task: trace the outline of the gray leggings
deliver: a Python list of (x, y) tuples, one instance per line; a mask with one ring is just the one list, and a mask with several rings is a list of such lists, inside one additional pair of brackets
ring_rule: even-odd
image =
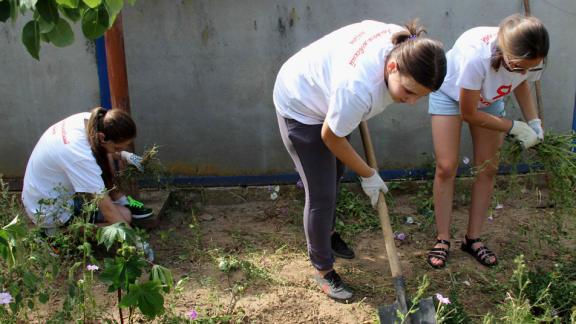
[(319, 270), (323, 271), (332, 269), (334, 261), (331, 246), (331, 233), (334, 228), (339, 181), (344, 171), (344, 166), (326, 146), (321, 138), (321, 131), (322, 125), (306, 125), (292, 119), (287, 119), (277, 114), (280, 131), (283, 142), (294, 162), (305, 188), (305, 203), (303, 220), (307, 243), (309, 257), (314, 267)]

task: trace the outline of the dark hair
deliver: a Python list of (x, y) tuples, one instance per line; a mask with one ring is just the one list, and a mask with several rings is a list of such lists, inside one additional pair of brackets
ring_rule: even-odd
[(101, 168), (103, 172), (102, 177), (108, 190), (113, 189), (113, 183), (114, 173), (111, 168), (108, 158), (108, 154), (100, 142), (98, 133), (103, 133), (105, 141), (110, 141), (114, 143), (121, 143), (132, 139), (136, 137), (136, 127), (134, 122), (128, 113), (119, 109), (115, 109), (107, 110), (101, 107), (92, 109), (90, 118), (88, 122), (88, 137), (91, 148), (98, 164)]
[(400, 74), (408, 75), (421, 85), (433, 91), (438, 90), (442, 84), (447, 70), (446, 58), (444, 48), (441, 42), (421, 36), (427, 31), (419, 24), (417, 18), (407, 23), (405, 26), (407, 30), (398, 32), (392, 35), (392, 42), (395, 46), (390, 53), (389, 57), (395, 58), (397, 62), (397, 68)]
[(491, 66), (497, 71), (503, 63), (503, 52), (515, 59), (534, 59), (539, 58), (546, 59), (549, 49), (549, 35), (546, 29), (542, 23), (538, 18), (531, 16), (527, 17), (515, 14), (504, 18), (499, 25), (497, 44), (498, 44), (494, 51), (491, 61)]

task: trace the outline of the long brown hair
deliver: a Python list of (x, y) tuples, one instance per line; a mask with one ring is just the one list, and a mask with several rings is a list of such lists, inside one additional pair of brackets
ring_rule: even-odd
[(114, 143), (121, 143), (132, 139), (136, 137), (136, 126), (129, 114), (119, 109), (115, 109), (107, 110), (101, 107), (92, 109), (90, 118), (88, 122), (88, 137), (91, 148), (98, 164), (101, 168), (103, 172), (102, 177), (108, 190), (112, 189), (114, 185), (113, 179), (114, 173), (110, 165), (107, 152), (100, 141), (98, 133), (103, 133), (105, 141), (110, 141)]
[(498, 71), (504, 60), (503, 53), (509, 55), (514, 59), (527, 59), (546, 58), (549, 50), (549, 35), (546, 29), (542, 23), (538, 18), (532, 16), (526, 17), (518, 14), (514, 14), (503, 19), (499, 26), (497, 41), (497, 46), (493, 51), (491, 62), (491, 67)]
[(427, 32), (419, 23), (417, 19), (414, 19), (405, 24), (406, 30), (395, 33), (392, 37), (392, 42), (395, 46), (390, 53), (388, 58), (392, 57), (396, 59), (399, 73), (410, 76), (417, 82), (423, 86), (433, 91), (438, 90), (442, 84), (446, 74), (447, 66), (444, 48), (442, 43), (422, 36)]

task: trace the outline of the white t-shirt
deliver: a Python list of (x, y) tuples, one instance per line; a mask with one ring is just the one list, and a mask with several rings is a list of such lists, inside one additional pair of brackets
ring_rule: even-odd
[(510, 94), (523, 80), (534, 81), (541, 77), (542, 71), (528, 72), (524, 74), (509, 71), (502, 65), (497, 72), (491, 66), (491, 58), (497, 45), (497, 39), (498, 27), (477, 27), (464, 32), (457, 40), (453, 47), (446, 54), (448, 63), (446, 76), (440, 90), (453, 99), (459, 102), (460, 89), (480, 90), (481, 96), (479, 101), (478, 108), (490, 106), (494, 102)]
[(330, 129), (339, 137), (347, 136), (358, 126), (361, 121), (366, 120), (381, 112), (392, 103), (384, 77), (386, 58), (394, 46), (391, 42), (391, 35), (405, 29), (396, 25), (367, 20), (346, 26), (327, 35), (299, 51), (283, 65), (277, 77), (274, 92), (274, 102), (278, 113), (283, 117), (296, 120), (304, 124), (313, 125), (322, 124), (326, 118)]
[(25, 174), (22, 195), (22, 200), (27, 213), (33, 222), (39, 226), (47, 228), (60, 226), (70, 219), (73, 209), (73, 203), (72, 196), (76, 193), (89, 193), (96, 194), (103, 193), (105, 189), (101, 169), (92, 153), (88, 139), (85, 124), (90, 117), (90, 113), (80, 113), (71, 116), (55, 124), (45, 131), (36, 145), (29, 159)]

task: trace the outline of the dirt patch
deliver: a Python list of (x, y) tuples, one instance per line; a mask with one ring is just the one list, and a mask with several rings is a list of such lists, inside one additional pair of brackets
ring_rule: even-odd
[[(166, 305), (176, 315), (184, 316), (187, 311), (194, 309), (201, 318), (212, 318), (215, 322), (233, 319), (242, 322), (273, 323), (377, 323), (377, 307), (394, 301), (394, 291), (381, 232), (379, 229), (344, 236), (357, 253), (354, 260), (337, 259), (335, 267), (342, 277), (355, 291), (356, 299), (347, 305), (327, 299), (312, 279), (313, 270), (307, 256), (301, 217), (303, 202), (301, 192), (292, 187), (281, 189), (277, 199), (271, 200), (268, 194), (253, 196), (254, 201), (243, 198), (230, 205), (212, 205), (195, 192), (194, 199), (186, 201), (180, 197), (165, 214), (158, 227), (150, 231), (150, 241), (156, 252), (156, 262), (172, 269), (175, 279), (189, 277), (180, 295), (168, 295)], [(435, 271), (425, 261), (426, 252), (434, 243), (434, 222), (430, 217), (419, 213), (414, 193), (398, 191), (395, 195), (391, 212), (395, 230), (406, 234), (407, 239), (397, 244), (409, 292), (413, 294), (423, 276), (428, 274), (431, 285), (426, 295), (456, 293), (466, 312), (480, 322), (483, 314), (493, 311), (506, 295), (503, 288), (515, 267), (513, 260), (516, 255), (523, 254), (529, 267), (550, 267), (549, 260), (560, 258), (562, 248), (574, 248), (576, 235), (573, 220), (561, 220), (553, 209), (534, 208), (533, 198), (529, 195), (509, 199), (498, 196), (500, 208), (492, 210), (491, 219), (485, 223), (483, 238), (499, 257), (499, 266), (492, 270), (482, 266), (458, 247), (466, 229), (468, 207), (465, 195), (456, 201), (454, 211), (452, 249), (447, 268)], [(225, 272), (219, 267), (222, 260), (237, 260), (239, 265), (235, 271)], [(100, 300), (99, 304), (117, 317), (114, 299)], [(98, 285), (96, 295), (106, 295), (104, 285)], [(413, 217), (414, 223), (406, 224), (406, 217)], [(570, 234), (561, 236), (560, 230)]]

